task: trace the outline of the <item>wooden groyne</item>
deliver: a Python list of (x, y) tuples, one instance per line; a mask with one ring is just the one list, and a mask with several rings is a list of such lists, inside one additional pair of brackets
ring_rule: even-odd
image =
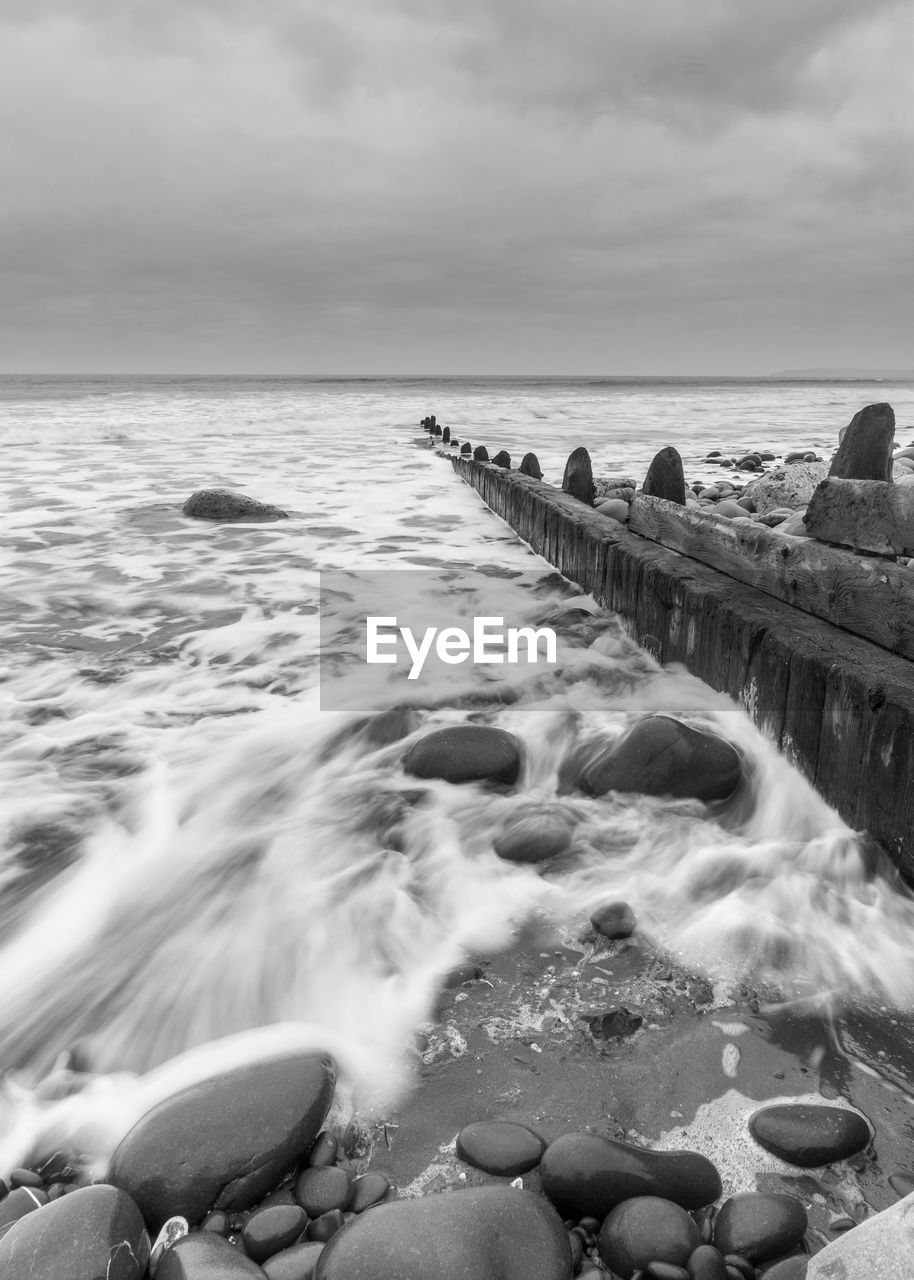
[[(875, 838), (906, 877), (914, 880), (914, 663), (902, 654), (911, 644), (906, 618), (896, 621), (909, 600), (895, 578), (909, 571), (887, 564), (882, 571), (858, 570), (864, 577), (853, 592), (841, 592), (819, 564), (803, 579), (770, 564), (763, 576), (737, 540), (745, 534), (731, 534), (729, 571), (701, 563), (695, 523), (683, 508), (656, 498), (647, 500), (638, 533), (542, 481), (467, 456), (451, 455), (453, 468), (516, 533), (563, 574), (625, 620), (634, 638), (662, 662), (680, 662), (714, 689), (732, 695), (850, 826)], [(685, 540), (681, 551), (646, 537), (650, 520), (673, 523)], [(816, 614), (809, 606), (831, 611), (838, 623)], [(765, 581), (766, 590), (735, 574), (743, 563), (743, 578)], [(860, 622), (850, 630), (840, 611)]]

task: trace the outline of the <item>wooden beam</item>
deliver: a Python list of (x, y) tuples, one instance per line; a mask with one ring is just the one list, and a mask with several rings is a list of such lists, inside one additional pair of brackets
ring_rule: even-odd
[(878, 644), (889, 651), (914, 660), (914, 572), (884, 560), (864, 558), (809, 538), (791, 537), (752, 521), (732, 521), (638, 494), (631, 505), (627, 529), (662, 546), (675, 550), (792, 606)]
[(881, 554), (914, 555), (914, 485), (871, 480), (828, 478), (819, 485), (812, 497), (805, 518), (806, 529), (811, 536), (829, 542)]

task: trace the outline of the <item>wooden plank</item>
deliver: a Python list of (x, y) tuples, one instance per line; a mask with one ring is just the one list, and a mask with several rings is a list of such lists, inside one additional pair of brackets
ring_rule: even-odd
[(914, 660), (914, 572), (887, 561), (864, 558), (808, 538), (793, 538), (754, 522), (732, 521), (687, 509), (660, 499), (639, 495), (633, 500), (627, 529), (669, 549), (675, 550), (781, 601), (867, 639), (892, 652)]
[(810, 502), (804, 520), (808, 534), (818, 539), (880, 554), (914, 555), (914, 485), (877, 481), (828, 478), (819, 485)]

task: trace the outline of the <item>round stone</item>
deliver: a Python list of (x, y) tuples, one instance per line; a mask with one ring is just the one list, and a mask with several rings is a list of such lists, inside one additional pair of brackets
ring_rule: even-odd
[[(106, 1276), (120, 1280), (140, 1280), (145, 1275), (150, 1249), (149, 1238), (138, 1208), (127, 1194), (108, 1185), (94, 1185), (76, 1190), (15, 1221), (0, 1241), (0, 1274), (4, 1279), (57, 1280), (64, 1276), (73, 1280)], [(28, 1193), (25, 1187), (7, 1197)]]
[(597, 797), (611, 791), (696, 798), (704, 801), (721, 800), (732, 794), (740, 780), (742, 769), (741, 757), (732, 745), (713, 733), (687, 724), (672, 716), (654, 715), (638, 721), (616, 741), (603, 748), (583, 769), (580, 786), (585, 791)]
[(578, 1221), (587, 1215), (602, 1221), (614, 1206), (632, 1197), (656, 1197), (671, 1201), (685, 1209), (695, 1209), (714, 1202), (722, 1194), (719, 1172), (705, 1156), (689, 1151), (651, 1151), (594, 1134), (570, 1133), (561, 1136), (548, 1145), (539, 1164), (543, 1190), (562, 1215)]
[(621, 901), (607, 904), (597, 909), (590, 917), (590, 922), (598, 933), (612, 940), (628, 938), (634, 931), (636, 927), (636, 919), (630, 906), (626, 903)]
[(443, 1194), (387, 1202), (357, 1217), (331, 1240), (321, 1257), (315, 1280), (440, 1280), (561, 1280), (572, 1280), (571, 1254), (566, 1231), (554, 1210), (541, 1197), (503, 1185), (463, 1189)]
[(710, 1244), (701, 1244), (693, 1252), (688, 1259), (687, 1266), (689, 1280), (727, 1280), (726, 1264), (720, 1251)]
[(484, 725), (466, 724), (447, 727), (431, 732), (414, 744), (406, 753), (403, 763), (407, 773), (420, 778), (438, 778), (453, 783), (480, 781), (496, 781), (510, 785), (516, 782), (520, 771), (521, 757), (519, 743), (513, 735), (504, 730)]
[(700, 1233), (694, 1221), (684, 1209), (668, 1200), (651, 1196), (637, 1196), (621, 1202), (608, 1214), (601, 1228), (598, 1243), (600, 1255), (609, 1267), (626, 1280), (637, 1270), (644, 1270), (654, 1261), (683, 1266), (700, 1243)]
[(305, 1168), (297, 1178), (294, 1189), (294, 1195), (299, 1204), (312, 1219), (334, 1210), (343, 1210), (348, 1208), (353, 1192), (354, 1179), (350, 1171), (336, 1166), (320, 1166)]
[(750, 1132), (759, 1145), (786, 1162), (805, 1168), (814, 1168), (845, 1159), (864, 1150), (871, 1140), (871, 1130), (863, 1117), (848, 1108), (813, 1104), (775, 1104), (756, 1111), (749, 1121)]
[(325, 1247), (322, 1242), (302, 1242), (275, 1255), (263, 1265), (263, 1270), (269, 1280), (314, 1280), (319, 1258)]
[(473, 1166), (493, 1175), (513, 1177), (524, 1173), (538, 1165), (547, 1145), (540, 1135), (522, 1124), (505, 1121), (481, 1121), (465, 1126), (457, 1136), (457, 1155)]
[(789, 1251), (803, 1236), (807, 1227), (807, 1215), (803, 1204), (793, 1196), (777, 1193), (744, 1193), (730, 1198), (722, 1206), (715, 1221), (713, 1242), (722, 1254), (738, 1253), (753, 1263), (769, 1260)]
[(355, 1180), (352, 1199), (349, 1206), (350, 1210), (355, 1213), (360, 1213), (384, 1200), (389, 1193), (391, 1184), (387, 1176), (379, 1171), (370, 1171)]
[(494, 842), (494, 851), (501, 859), (517, 863), (537, 863), (567, 851), (571, 842), (574, 823), (566, 817), (540, 812), (527, 812), (513, 818)]
[(259, 1280), (263, 1280), (264, 1271), (240, 1249), (221, 1236), (211, 1232), (198, 1232), (187, 1235), (166, 1251), (159, 1264), (155, 1280)]
[(295, 1243), (308, 1225), (308, 1217), (304, 1209), (296, 1204), (273, 1204), (254, 1211), (247, 1220), (242, 1231), (242, 1239), (247, 1255), (260, 1264), (275, 1254)]
[(311, 1167), (325, 1167), (333, 1164), (336, 1159), (339, 1144), (336, 1136), (328, 1131), (324, 1131), (318, 1137), (307, 1158), (307, 1164)]

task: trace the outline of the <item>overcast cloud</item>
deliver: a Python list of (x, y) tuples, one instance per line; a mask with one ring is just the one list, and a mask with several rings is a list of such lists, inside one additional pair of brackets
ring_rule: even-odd
[(748, 373), (807, 365), (914, 366), (914, 111), (911, 106), (913, 6), (876, 0), (769, 0), (763, 7), (730, 0), (301, 0), (6, 0), (0, 12), (0, 262), (2, 371)]

